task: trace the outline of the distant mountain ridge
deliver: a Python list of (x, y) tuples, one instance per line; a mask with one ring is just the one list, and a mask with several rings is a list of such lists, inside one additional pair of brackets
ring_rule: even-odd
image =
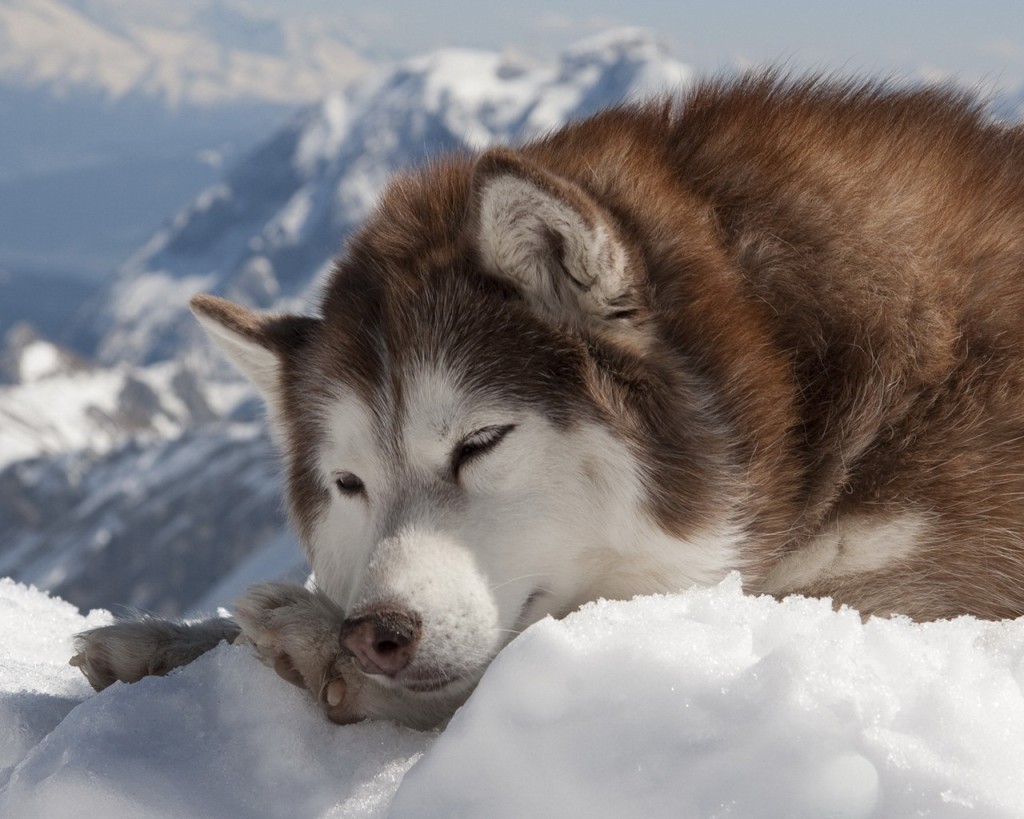
[(141, 0), (129, 4), (112, 0), (6, 0), (0, 7), (0, 82), (23, 87), (49, 87), (54, 93), (64, 95), (85, 89), (101, 92), (113, 101), (132, 94), (163, 99), (169, 105), (212, 105), (249, 100), (291, 104), (317, 97), (350, 81), (368, 66), (352, 45), (351, 26), (339, 22), (257, 14), (241, 3), (228, 0), (180, 0), (172, 4)]
[(177, 354), (200, 338), (186, 308), (188, 296), (199, 290), (217, 293), (261, 309), (303, 304), (348, 232), (366, 217), (386, 179), (398, 169), (413, 166), (438, 153), (520, 140), (615, 102), (659, 91), (679, 90), (691, 80), (692, 70), (672, 57), (649, 32), (628, 29), (583, 42), (566, 51), (554, 66), (531, 67), (494, 53), (446, 49), (379, 71), (302, 113), (231, 170), (220, 184), (207, 190), (121, 268), (78, 319), (74, 339), (77, 347), (94, 350), (100, 362), (149, 363)]
[(303, 17), (283, 3), (276, 15), (253, 11), (240, 0), (2, 0), (0, 10), (0, 267), (17, 272), (44, 271), (95, 279), (109, 274), (159, 223), (219, 177), (221, 165), (233, 161), (298, 109), (342, 88), (369, 68), (351, 22)]

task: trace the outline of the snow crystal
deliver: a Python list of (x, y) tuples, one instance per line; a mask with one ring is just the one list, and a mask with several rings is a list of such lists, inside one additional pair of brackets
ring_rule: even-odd
[[(11, 777), (0, 793), (0, 815), (50, 817), (78, 814), (247, 817), (625, 817), (769, 817), (1018, 816), (1024, 814), (1024, 779), (1019, 775), (1024, 726), (1024, 621), (989, 623), (968, 618), (922, 625), (899, 619), (862, 621), (852, 610), (833, 611), (827, 600), (745, 598), (735, 577), (714, 588), (620, 602), (597, 602), (562, 620), (536, 623), (497, 657), (470, 701), (441, 733), (420, 733), (382, 722), (340, 727), (328, 723), (308, 697), (261, 665), (242, 647), (223, 646), (173, 674), (89, 696), (65, 664), (70, 634), (87, 623), (65, 604), (9, 582), (0, 583), (0, 748)], [(24, 697), (26, 689), (38, 696), (43, 718), (36, 720)]]

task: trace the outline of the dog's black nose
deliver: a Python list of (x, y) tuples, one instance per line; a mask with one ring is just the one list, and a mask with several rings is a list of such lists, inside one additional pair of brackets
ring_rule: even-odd
[(371, 610), (344, 622), (340, 637), (341, 646), (354, 656), (360, 669), (365, 673), (370, 674), (393, 676), (407, 666), (414, 655), (421, 631), (420, 618), (415, 613), (398, 610)]

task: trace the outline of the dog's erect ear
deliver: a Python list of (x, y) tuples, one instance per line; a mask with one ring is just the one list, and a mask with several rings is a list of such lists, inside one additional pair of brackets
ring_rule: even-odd
[(486, 269), (516, 285), (536, 308), (560, 320), (612, 321), (632, 318), (637, 310), (634, 266), (610, 214), (577, 185), (548, 172), (513, 151), (496, 148), (482, 155), (475, 166), (469, 224), (470, 239)]
[(215, 296), (197, 295), (190, 300), (190, 307), (204, 329), (236, 366), (257, 388), (270, 408), (274, 410), (281, 393), (281, 375), (285, 356), (289, 350), (301, 348), (319, 319), (298, 316), (261, 314)]

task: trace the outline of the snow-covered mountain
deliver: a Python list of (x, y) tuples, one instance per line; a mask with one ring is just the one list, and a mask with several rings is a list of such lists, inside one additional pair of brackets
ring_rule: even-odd
[(0, 11), (0, 265), (15, 272), (44, 271), (96, 278), (108, 274), (172, 212), (182, 207), (219, 176), (221, 163), (235, 160), (298, 109), (340, 89), (366, 69), (355, 26), (336, 17), (321, 20), (303, 17), (283, 3), (275, 16), (251, 10), (243, 0), (130, 0), (3, 0)]
[(627, 29), (581, 43), (550, 65), (527, 65), (494, 53), (448, 49), (382, 69), (302, 112), (152, 236), (82, 310), (73, 333), (76, 348), (96, 352), (98, 365), (82, 369), (43, 366), (64, 356), (58, 349), (8, 342), (8, 383), (0, 392), (0, 573), (51, 589), (78, 605), (113, 607), (124, 604), (171, 613), (228, 602), (246, 581), (296, 570), (302, 561), (283, 525), (275, 461), (261, 427), (255, 399), (211, 349), (186, 309), (189, 296), (199, 291), (218, 293), (259, 308), (309, 309), (319, 278), (349, 231), (365, 216), (389, 174), (439, 152), (521, 139), (626, 97), (677, 89), (690, 80), (690, 70), (665, 51), (649, 33)]
[[(283, 522), (277, 464), (254, 404), (239, 385), (201, 381), (185, 363), (169, 361), (142, 368), (130, 366), (94, 367), (21, 325), (12, 330), (0, 352), (0, 375), (9, 382), (0, 392), (0, 577), (9, 575), (61, 593), (84, 608), (130, 606), (170, 614), (227, 601), (255, 578), (243, 570), (241, 580), (230, 581), (239, 564), (251, 558), (266, 575), (303, 574), (304, 562)], [(224, 590), (207, 601), (212, 588)]]
[[(87, 363), (73, 353), (43, 338), (29, 322), (19, 322), (6, 333), (0, 345), (0, 384), (14, 384), (29, 383), (60, 375), (70, 375), (87, 368)], [(0, 459), (11, 459), (13, 454), (12, 448), (5, 443)], [(0, 439), (11, 429), (8, 425), (0, 433)]]
[(689, 68), (675, 60), (646, 32), (627, 29), (584, 42), (566, 52), (555, 66), (530, 67), (494, 53), (447, 49), (391, 67), (303, 112), (179, 215), (123, 267), (82, 316), (75, 343), (95, 351), (101, 361), (153, 362), (175, 354), (198, 335), (185, 307), (188, 295), (203, 289), (259, 307), (279, 306), (303, 299), (351, 229), (364, 218), (388, 175), (437, 153), (521, 139), (619, 100), (660, 90), (678, 89), (691, 78)]
[[(304, 560), (283, 524), (277, 462), (260, 424), (224, 422), (191, 429), (172, 439), (133, 439), (103, 454), (87, 450), (18, 462), (0, 472), (0, 576), (14, 576), (40, 587), (53, 589), (84, 609), (103, 607), (123, 612), (129, 606), (169, 616), (230, 602), (246, 584), (269, 576), (302, 577)], [(249, 559), (266, 569), (263, 578), (253, 577), (244, 569), (242, 582), (228, 582), (239, 566)], [(221, 587), (224, 596), (210, 601), (210, 590)]]
[(214, 105), (230, 101), (257, 100), (291, 104), (298, 100), (310, 100), (352, 79), (367, 65), (352, 44), (352, 27), (337, 21), (258, 15), (242, 3), (229, 0), (185, 0), (173, 3), (146, 0), (6, 0), (0, 7), (0, 83), (24, 87), (47, 87), (59, 95), (94, 90), (113, 100), (131, 95), (160, 97), (172, 105)]

